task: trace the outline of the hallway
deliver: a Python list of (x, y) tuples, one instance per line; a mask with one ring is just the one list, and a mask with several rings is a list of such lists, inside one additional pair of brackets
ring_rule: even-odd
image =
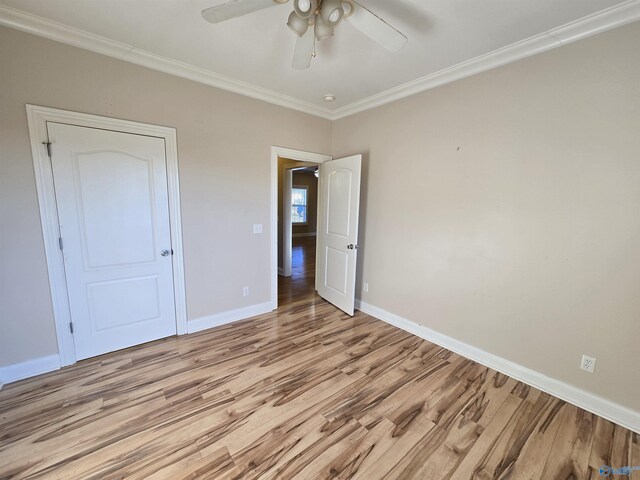
[(289, 304), (307, 297), (312, 297), (315, 295), (316, 237), (299, 237), (293, 238), (292, 253), (292, 276), (288, 277), (278, 276), (278, 305), (281, 306)]

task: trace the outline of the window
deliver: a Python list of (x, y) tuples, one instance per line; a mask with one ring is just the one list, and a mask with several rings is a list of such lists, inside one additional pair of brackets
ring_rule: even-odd
[(293, 224), (307, 224), (307, 187), (292, 187), (292, 211), (291, 216)]

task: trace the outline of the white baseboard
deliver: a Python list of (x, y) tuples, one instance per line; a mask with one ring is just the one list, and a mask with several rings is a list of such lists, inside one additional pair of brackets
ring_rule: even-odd
[[(5, 385), (20, 380), (56, 370), (61, 369), (61, 364), (59, 355), (52, 355), (50, 356), (38, 358), (17, 364), (0, 367), (0, 389)], [(254, 305), (209, 316), (200, 318), (187, 322), (188, 333), (192, 333), (256, 316), (273, 311), (273, 306), (271, 301)]]
[(188, 333), (193, 333), (245, 319), (273, 311), (273, 306), (271, 301), (267, 302), (224, 312), (188, 321), (187, 325)]
[(58, 354), (37, 358), (16, 364), (0, 367), (0, 385), (4, 385), (27, 378), (60, 369), (62, 365)]
[(307, 233), (302, 233), (292, 234), (292, 238), (309, 237), (313, 237), (317, 236), (317, 233), (315, 232), (309, 232)]
[(363, 312), (417, 336), (502, 373), (604, 418), (640, 434), (640, 413), (601, 397), (510, 361), (450, 337), (442, 334), (392, 313), (357, 299), (356, 308)]
[(285, 273), (284, 268), (280, 267), (278, 267), (278, 275), (283, 276), (285, 276)]

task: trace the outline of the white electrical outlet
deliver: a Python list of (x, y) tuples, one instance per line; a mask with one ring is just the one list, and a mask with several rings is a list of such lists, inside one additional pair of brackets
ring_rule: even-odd
[(595, 373), (596, 358), (591, 357), (583, 354), (581, 363), (580, 368), (590, 373)]
[(243, 287), (243, 296), (246, 297), (250, 295), (250, 291), (249, 287)]
[(263, 225), (261, 224), (254, 224), (253, 227), (253, 233), (256, 234), (262, 234), (263, 232)]
[(369, 291), (369, 287), (368, 283), (363, 283), (363, 292), (366, 293)]

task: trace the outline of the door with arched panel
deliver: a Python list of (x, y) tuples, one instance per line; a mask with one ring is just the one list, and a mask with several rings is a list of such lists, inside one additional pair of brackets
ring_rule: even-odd
[(67, 287), (77, 360), (176, 334), (176, 325), (166, 166), (165, 142), (163, 138), (57, 123), (48, 121), (47, 130), (52, 147), (51, 159)]
[(323, 163), (320, 167), (320, 216), (318, 226), (317, 269), (316, 283), (318, 294), (350, 315), (354, 315), (355, 297), (356, 267), (358, 248), (358, 230), (362, 155), (356, 155)]

